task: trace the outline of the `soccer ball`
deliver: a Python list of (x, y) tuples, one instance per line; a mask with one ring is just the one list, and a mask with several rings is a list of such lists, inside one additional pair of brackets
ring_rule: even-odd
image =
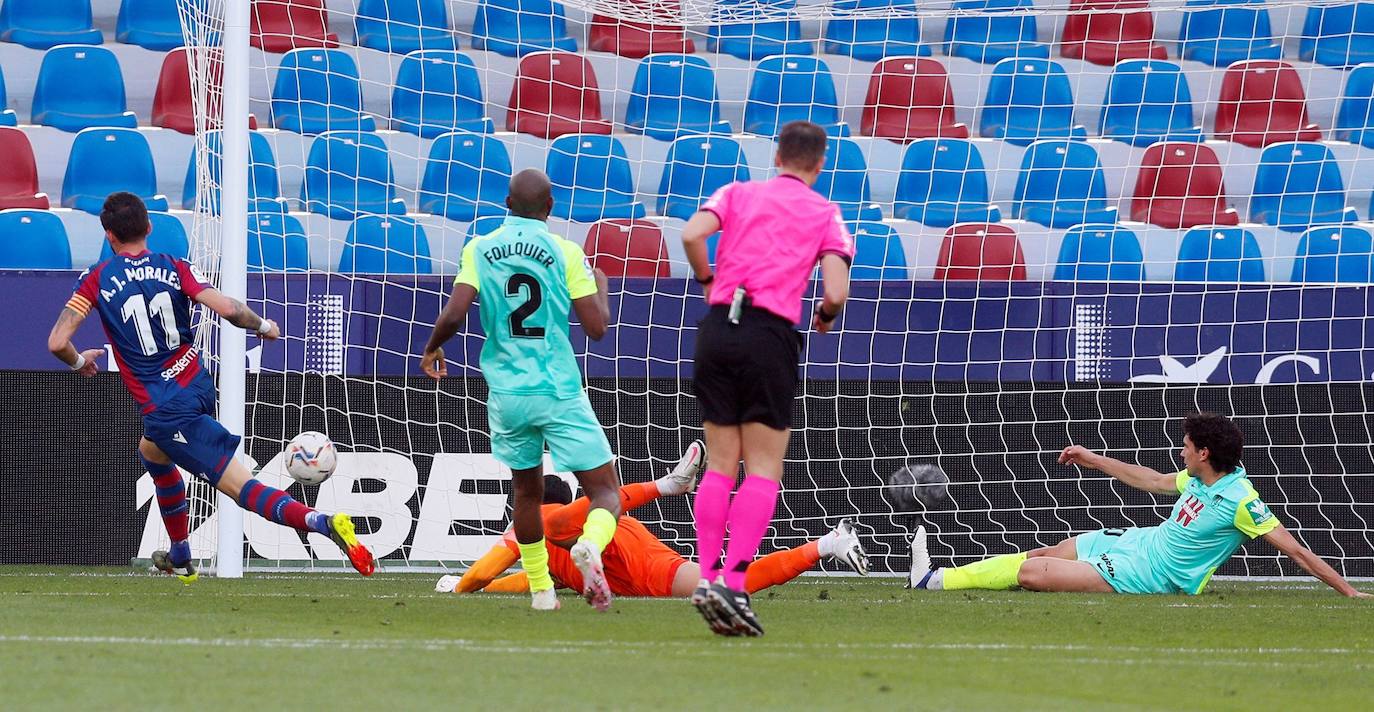
[(299, 434), (288, 443), (285, 452), (286, 470), (291, 477), (302, 484), (318, 485), (327, 480), (333, 473), (337, 464), (337, 453), (334, 445), (328, 437), (321, 433), (313, 431), (307, 431)]
[(914, 464), (900, 468), (888, 477), (883, 495), (897, 512), (916, 511), (918, 503), (928, 509), (936, 506), (948, 498), (949, 477), (938, 466), (930, 464)]

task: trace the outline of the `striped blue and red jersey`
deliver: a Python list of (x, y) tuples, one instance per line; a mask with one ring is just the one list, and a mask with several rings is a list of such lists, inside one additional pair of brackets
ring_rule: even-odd
[(186, 260), (146, 251), (137, 254), (119, 254), (90, 268), (79, 277), (75, 292), (65, 306), (85, 316), (94, 308), (99, 315), (124, 382), (145, 415), (172, 399), (199, 379), (210, 379), (195, 348), (191, 319), (192, 300), (211, 284)]

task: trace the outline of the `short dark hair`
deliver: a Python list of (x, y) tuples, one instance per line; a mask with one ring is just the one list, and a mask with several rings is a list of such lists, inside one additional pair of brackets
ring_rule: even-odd
[(573, 500), (573, 492), (567, 482), (557, 475), (549, 474), (544, 476), (544, 504), (570, 504)]
[(825, 156), (827, 148), (827, 135), (819, 125), (808, 121), (800, 120), (790, 122), (783, 126), (779, 134), (777, 152), (779, 161), (782, 165), (805, 170), (814, 169)]
[(105, 199), (100, 216), (101, 226), (122, 243), (132, 243), (143, 239), (150, 233), (150, 225), (147, 208), (141, 198), (133, 193), (121, 191), (112, 193)]
[(1241, 460), (1244, 446), (1244, 436), (1238, 427), (1228, 418), (1213, 413), (1201, 412), (1187, 417), (1183, 424), (1183, 432), (1197, 449), (1205, 449), (1209, 451), (1208, 461), (1217, 472), (1223, 474), (1232, 472), (1237, 468)]

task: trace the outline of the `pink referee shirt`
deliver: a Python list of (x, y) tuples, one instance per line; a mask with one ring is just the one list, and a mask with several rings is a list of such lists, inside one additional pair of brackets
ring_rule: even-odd
[(711, 286), (709, 305), (730, 305), (737, 286), (744, 285), (753, 304), (796, 324), (801, 321), (801, 296), (821, 255), (836, 254), (851, 262), (855, 251), (854, 242), (843, 222), (839, 209), (799, 179), (789, 175), (782, 175), (763, 182), (737, 182), (721, 187), (700, 208), (715, 214), (722, 226), (716, 254), (715, 278)]

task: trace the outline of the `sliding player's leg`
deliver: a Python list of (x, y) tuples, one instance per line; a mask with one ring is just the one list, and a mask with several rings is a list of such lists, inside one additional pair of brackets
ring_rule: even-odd
[[(795, 548), (775, 552), (758, 559), (750, 565), (746, 573), (746, 590), (751, 594), (769, 587), (785, 583), (813, 568), (823, 559), (830, 558), (843, 562), (861, 575), (868, 575), (868, 559), (850, 520), (845, 519), (833, 530), (822, 537)], [(696, 590), (701, 574), (700, 567), (696, 562), (685, 562), (676, 570), (671, 589), (673, 597), (689, 597)]]
[(930, 564), (925, 527), (920, 526), (911, 542), (912, 564), (908, 584), (910, 588), (937, 590), (960, 590), (965, 589), (1006, 590), (1018, 587), (1045, 592), (1112, 592), (1113, 588), (1093, 566), (1078, 559), (1078, 537), (1070, 537), (1053, 546), (1027, 552), (999, 555), (963, 566), (934, 569)]

